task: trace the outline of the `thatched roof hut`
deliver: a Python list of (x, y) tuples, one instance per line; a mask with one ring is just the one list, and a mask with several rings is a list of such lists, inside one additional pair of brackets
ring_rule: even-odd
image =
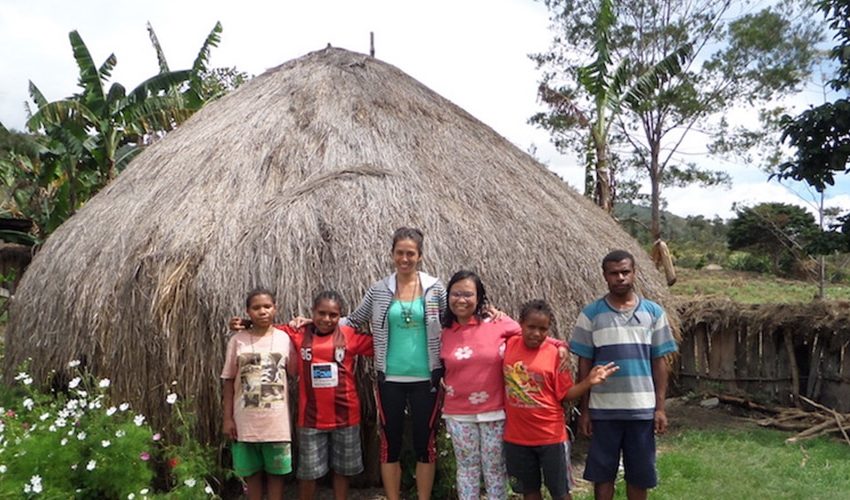
[(226, 338), (225, 319), (244, 310), (243, 297), (259, 283), (277, 290), (280, 316), (307, 312), (311, 296), (322, 287), (336, 288), (354, 305), (373, 280), (390, 272), (389, 241), (392, 229), (404, 225), (418, 226), (426, 232), (424, 269), (447, 280), (458, 268), (473, 268), (482, 273), (494, 303), (512, 313), (528, 298), (545, 297), (557, 306), (562, 332), (569, 330), (580, 306), (604, 291), (598, 262), (611, 248), (624, 247), (637, 254), (645, 295), (665, 301), (665, 285), (640, 247), (614, 221), (527, 154), (475, 118), (393, 66), (361, 54), (328, 47), (270, 70), (231, 94), (211, 104), (134, 160), (128, 169), (52, 235), (32, 263), (19, 288), (7, 332), (6, 375), (29, 356), (33, 373), (42, 380), (72, 359), (83, 357), (94, 371), (113, 380), (112, 390), (154, 417), (165, 413), (164, 396), (174, 379), (180, 393), (191, 396), (200, 410), (201, 436), (215, 435), (219, 403), (219, 375)]

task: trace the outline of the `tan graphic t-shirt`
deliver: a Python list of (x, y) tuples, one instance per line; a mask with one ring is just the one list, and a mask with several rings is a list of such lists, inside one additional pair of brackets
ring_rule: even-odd
[(248, 442), (272, 442), (291, 441), (286, 366), (291, 350), (291, 343), (288, 335), (281, 330), (273, 329), (272, 333), (259, 337), (244, 331), (237, 332), (230, 339), (227, 347), (225, 363), (221, 375), (221, 379), (234, 379), (234, 417), (239, 441)]

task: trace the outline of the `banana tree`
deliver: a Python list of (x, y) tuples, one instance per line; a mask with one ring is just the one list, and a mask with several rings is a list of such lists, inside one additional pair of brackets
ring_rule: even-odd
[[(589, 131), (589, 146), (586, 156), (586, 195), (591, 196), (598, 206), (611, 213), (613, 209), (613, 181), (610, 164), (609, 137), (610, 128), (624, 108), (635, 110), (645, 107), (661, 84), (681, 72), (685, 63), (690, 60), (693, 48), (691, 43), (683, 45), (649, 68), (640, 68), (628, 59), (624, 59), (614, 68), (611, 55), (611, 36), (617, 21), (612, 0), (601, 0), (599, 11), (594, 22), (594, 44), (595, 60), (577, 71), (577, 87), (581, 92), (566, 88), (553, 89), (546, 83), (541, 84), (539, 91), (541, 99), (555, 110), (547, 119), (552, 127), (558, 120), (574, 122)], [(592, 106), (587, 110), (580, 102), (580, 95), (587, 95), (592, 101)]]
[[(202, 92), (202, 76), (210, 71), (208, 67), (210, 51), (220, 43), (221, 23), (216, 23), (204, 42), (190, 69), (175, 71), (170, 70), (152, 27), (148, 23), (148, 30), (159, 61), (159, 72), (128, 92), (120, 83), (108, 83), (118, 59), (111, 53), (101, 65), (96, 65), (87, 46), (77, 31), (69, 32), (69, 39), (79, 72), (78, 85), (81, 91), (67, 98), (49, 102), (34, 83), (30, 82), (29, 94), (37, 109), (29, 117), (27, 124), (29, 130), (40, 135), (39, 142), (42, 147), (36, 158), (25, 159), (19, 156), (5, 163), (4, 172), (16, 172), (31, 189), (21, 189), (21, 195), (30, 198), (17, 200), (19, 208), (27, 205), (26, 211), (38, 215), (36, 223), (44, 237), (120, 172), (151, 140), (172, 130), (203, 106), (209, 97)], [(34, 207), (43, 207), (39, 213)]]

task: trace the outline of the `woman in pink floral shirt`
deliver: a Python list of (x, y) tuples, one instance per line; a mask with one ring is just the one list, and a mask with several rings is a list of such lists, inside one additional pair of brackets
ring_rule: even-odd
[[(443, 417), (452, 440), (457, 466), (457, 487), (460, 500), (479, 499), (480, 478), (483, 473), (487, 499), (504, 499), (507, 495), (502, 443), (504, 424), (504, 387), (502, 367), (503, 341), (506, 337), (521, 334), (519, 323), (506, 316), (494, 321), (481, 317), (488, 305), (485, 290), (479, 276), (470, 271), (458, 271), (450, 280), (448, 286), (448, 307), (442, 319), (441, 358), (445, 367), (444, 383), (445, 389)], [(562, 341), (551, 340), (558, 344), (564, 358), (567, 352)]]

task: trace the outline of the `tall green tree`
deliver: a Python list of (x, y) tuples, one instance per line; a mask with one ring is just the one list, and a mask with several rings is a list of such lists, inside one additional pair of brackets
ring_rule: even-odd
[(819, 229), (814, 216), (799, 206), (782, 203), (763, 203), (752, 207), (736, 207), (736, 217), (730, 221), (727, 236), (728, 245), (731, 250), (746, 250), (758, 255), (764, 255), (770, 258), (772, 270), (775, 274), (789, 275), (793, 270), (794, 263), (811, 260), (806, 248), (818, 237)]
[(829, 84), (838, 95), (835, 100), (810, 109), (795, 117), (788, 115), (782, 117), (783, 141), (796, 150), (794, 158), (780, 165), (773, 176), (779, 179), (792, 179), (805, 182), (821, 193), (835, 182), (835, 175), (846, 173), (850, 164), (850, 0), (823, 0), (818, 3), (818, 8), (824, 13), (830, 28), (834, 31), (836, 44), (830, 51), (830, 56), (838, 66), (835, 76)]
[(682, 71), (682, 64), (690, 59), (692, 48), (691, 44), (687, 42), (636, 76), (633, 61), (626, 57), (614, 68), (611, 51), (611, 36), (616, 23), (616, 16), (612, 0), (601, 0), (594, 24), (594, 60), (589, 64), (577, 69), (577, 84), (583, 95), (592, 100), (591, 109), (582, 110), (582, 103), (574, 94), (565, 94), (542, 83), (539, 92), (541, 97), (557, 114), (558, 121), (549, 121), (555, 116), (551, 113), (541, 113), (533, 117), (532, 121), (554, 132), (561, 124), (560, 119), (566, 118), (589, 130), (591, 150), (587, 154), (585, 195), (593, 197), (598, 206), (611, 213), (613, 209), (613, 176), (610, 168), (609, 135), (611, 126), (618, 117), (624, 105), (633, 111), (638, 110), (647, 102), (662, 83)]
[[(729, 182), (725, 172), (707, 170), (683, 158), (681, 147), (696, 130), (718, 140), (709, 140), (708, 151), (719, 154), (746, 149), (760, 134), (730, 129), (720, 118), (737, 106), (750, 106), (764, 110), (764, 116), (774, 116), (769, 107), (780, 97), (796, 90), (807, 77), (817, 59), (816, 46), (823, 28), (809, 18), (800, 14), (802, 8), (788, 1), (753, 11), (745, 1), (635, 0), (615, 4), (617, 23), (609, 30), (609, 51), (613, 61), (632, 60), (631, 73), (636, 76), (661, 61), (679, 47), (691, 43), (694, 49), (682, 65), (685, 70), (671, 78), (660, 82), (651, 97), (616, 117), (614, 135), (618, 144), (630, 151), (631, 160), (617, 168), (633, 167), (643, 174), (650, 186), (651, 232), (654, 240), (660, 237), (660, 212), (663, 186)], [(557, 89), (559, 93), (590, 102), (594, 99), (582, 86), (575, 84), (580, 70), (592, 56), (595, 39), (594, 19), (598, 16), (597, 2), (588, 0), (542, 0), (550, 12), (555, 36), (550, 51), (532, 56), (543, 73), (541, 87)], [(577, 134), (577, 123), (552, 104), (544, 116), (556, 146), (565, 151), (585, 144)]]

